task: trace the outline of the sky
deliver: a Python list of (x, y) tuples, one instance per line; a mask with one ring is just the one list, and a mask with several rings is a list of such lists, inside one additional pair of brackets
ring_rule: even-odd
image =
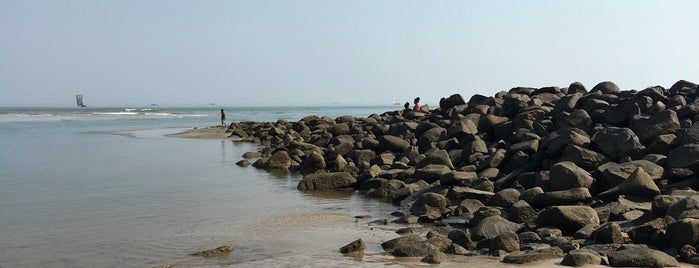
[(393, 100), (402, 103), (419, 96), (424, 104), (437, 106), (440, 98), (460, 93), (466, 100), (475, 94), (488, 96), (517, 87), (567, 86), (576, 80), (590, 89), (599, 82), (612, 81), (625, 90), (658, 85), (668, 88), (678, 80), (699, 81), (699, 1), (652, 1), (640, 0), (618, 1), (384, 1), (372, 0), (266, 1), (99, 0), (0, 0), (0, 107), (37, 106), (66, 107), (74, 105), (76, 93), (82, 94), (88, 106), (178, 105), (291, 106), (350, 105), (390, 105)]

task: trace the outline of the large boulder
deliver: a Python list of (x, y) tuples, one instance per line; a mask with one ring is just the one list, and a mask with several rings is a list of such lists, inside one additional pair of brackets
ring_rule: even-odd
[(602, 259), (601, 255), (594, 251), (587, 249), (579, 249), (568, 252), (561, 262), (561, 265), (567, 266), (580, 267), (586, 265), (603, 265), (607, 263)]
[(691, 143), (680, 146), (670, 151), (667, 158), (665, 167), (666, 167), (668, 175), (672, 177), (687, 177), (699, 174), (699, 142), (695, 143)]
[(501, 234), (492, 239), (490, 243), (489, 250), (493, 252), (501, 250), (508, 252), (514, 252), (520, 250), (520, 241), (518, 235), (514, 232), (509, 232), (509, 231)]
[(680, 129), (680, 123), (675, 111), (671, 110), (666, 110), (664, 111), (658, 112), (649, 118), (636, 120), (631, 124), (631, 128), (638, 136), (641, 142), (648, 144), (650, 142), (658, 136), (664, 134), (670, 134), (675, 132)]
[(340, 248), (340, 252), (344, 254), (356, 254), (363, 253), (366, 247), (364, 242), (362, 239), (358, 239)]
[(442, 165), (446, 166), (450, 169), (454, 170), (454, 166), (449, 155), (447, 151), (443, 150), (438, 150), (428, 155), (417, 164), (416, 169), (420, 169), (433, 164), (438, 165)]
[(693, 195), (684, 198), (676, 202), (669, 206), (667, 210), (666, 215), (671, 217), (677, 220), (688, 218), (692, 218), (699, 219), (699, 195)]
[(573, 144), (569, 144), (565, 149), (562, 156), (561, 160), (566, 161), (570, 161), (574, 163), (578, 166), (588, 171), (593, 170), (602, 164), (612, 161), (604, 155), (595, 151), (584, 148)]
[(579, 167), (574, 162), (565, 161), (554, 164), (550, 169), (550, 190), (554, 191), (565, 190), (582, 187), (586, 188), (590, 188), (594, 180), (590, 174), (585, 170)]
[(667, 234), (667, 239), (669, 242), (669, 246), (679, 249), (685, 245), (697, 245), (699, 242), (699, 219), (689, 218), (685, 218), (677, 221), (670, 224), (666, 230)]
[(412, 235), (408, 235), (396, 238), (386, 241), (381, 244), (382, 248), (387, 252), (393, 252), (396, 248), (412, 244), (417, 244), (422, 242), (423, 241), (420, 235), (414, 234)]
[(676, 267), (680, 265), (677, 260), (668, 254), (661, 251), (647, 248), (631, 248), (617, 251), (612, 251), (607, 254), (610, 266), (617, 267)]
[(635, 133), (630, 128), (608, 127), (604, 127), (591, 137), (598, 149), (608, 156), (615, 160), (619, 159), (626, 156), (635, 156), (645, 149), (645, 147), (640, 141)]
[(297, 187), (298, 190), (319, 190), (332, 189), (352, 187), (357, 183), (357, 179), (352, 176), (346, 172), (334, 172), (330, 173), (315, 173), (307, 176), (302, 179), (299, 183)]
[(589, 206), (554, 206), (540, 212), (537, 218), (537, 222), (539, 226), (552, 226), (561, 229), (564, 233), (573, 234), (578, 230), (589, 224), (599, 224), (600, 222), (597, 212)]
[(379, 143), (376, 150), (383, 151), (387, 150), (399, 153), (404, 151), (410, 147), (410, 142), (407, 141), (400, 137), (389, 135), (383, 135), (378, 138)]
[(590, 138), (587, 132), (581, 129), (575, 128), (571, 128), (569, 129), (564, 129), (552, 132), (545, 136), (540, 142), (539, 147), (539, 151), (543, 151), (550, 155), (555, 155), (559, 154), (570, 144), (579, 146), (586, 147), (590, 144)]
[(510, 221), (500, 216), (491, 216), (482, 219), (475, 224), (470, 230), (473, 239), (477, 240), (486, 239), (492, 239), (506, 232), (515, 232), (521, 228), (521, 225)]
[(437, 247), (429, 243), (423, 242), (424, 243), (419, 243), (403, 245), (397, 247), (393, 250), (392, 254), (397, 257), (423, 257), (431, 255), (439, 255), (440, 251)]
[(292, 163), (291, 158), (286, 150), (278, 150), (271, 155), (271, 156), (267, 161), (264, 167), (269, 170), (273, 170), (288, 171)]
[(460, 94), (454, 94), (449, 97), (440, 99), (439, 105), (442, 112), (442, 113), (446, 113), (448, 110), (457, 106), (466, 104), (466, 103), (463, 98)]
[(523, 194), (521, 198), (527, 202), (534, 207), (538, 208), (542, 208), (547, 206), (564, 205), (573, 205), (579, 203), (583, 203), (587, 201), (592, 198), (592, 196), (588, 188), (580, 187), (567, 190), (545, 192), (538, 194), (527, 196)]
[(565, 256), (563, 250), (557, 247), (550, 247), (548, 248), (517, 254), (513, 254), (505, 256), (502, 261), (503, 263), (516, 264), (527, 264), (552, 259), (559, 259)]
[(326, 163), (324, 158), (319, 152), (313, 151), (312, 153), (305, 158), (301, 164), (299, 172), (302, 174), (310, 174), (315, 172), (319, 170), (322, 170), (326, 168)]
[(661, 192), (656, 184), (650, 176), (642, 167), (638, 167), (628, 178), (619, 184), (599, 194), (598, 197), (603, 198), (614, 198), (620, 195), (631, 195), (651, 199), (652, 199)]
[(599, 83), (593, 87), (590, 91), (590, 93), (607, 94), (619, 94), (620, 92), (620, 88), (614, 83), (610, 81), (605, 81)]
[(641, 168), (654, 180), (660, 179), (663, 175), (664, 170), (663, 167), (648, 160), (635, 160), (630, 162), (618, 163), (611, 162), (601, 165), (596, 169), (604, 175), (598, 180), (598, 185), (604, 190), (608, 189), (615, 186), (629, 178), (639, 167)]

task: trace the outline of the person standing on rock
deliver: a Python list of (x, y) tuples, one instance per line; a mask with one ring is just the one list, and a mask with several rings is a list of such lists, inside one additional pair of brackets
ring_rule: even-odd
[(421, 108), (420, 103), (419, 105), (420, 99), (420, 97), (416, 97), (414, 100), (414, 105), (413, 110), (415, 111), (419, 111)]
[(226, 119), (226, 115), (223, 109), (220, 110), (221, 118), (221, 122), (223, 127), (227, 126), (226, 125), (225, 121)]

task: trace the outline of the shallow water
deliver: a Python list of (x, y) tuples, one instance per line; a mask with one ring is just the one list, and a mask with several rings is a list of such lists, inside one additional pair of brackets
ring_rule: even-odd
[[(215, 109), (206, 121), (192, 121), (195, 116), (163, 117), (159, 114), (134, 118), (129, 114), (106, 118), (90, 113), (48, 115), (51, 111), (35, 111), (41, 116), (26, 120), (8, 120), (32, 115), (13, 116), (6, 112), (0, 125), (0, 212), (0, 267), (147, 267), (168, 264), (179, 266), (245, 266), (260, 262), (275, 266), (305, 264), (311, 259), (324, 259), (332, 266), (356, 261), (336, 253), (339, 247), (357, 238), (341, 237), (368, 228), (366, 223), (355, 222), (354, 215), (371, 215), (384, 218), (395, 209), (392, 205), (364, 198), (352, 192), (300, 192), (295, 189), (301, 176), (285, 174), (272, 174), (252, 168), (242, 168), (232, 164), (242, 159), (242, 153), (256, 150), (255, 144), (241, 144), (226, 140), (199, 140), (170, 138), (163, 136), (196, 126), (207, 126), (216, 113)], [(235, 251), (227, 257), (208, 259), (190, 256), (194, 252), (217, 247), (223, 244), (233, 245)], [(61, 120), (45, 120), (57, 117)]]
[[(256, 145), (225, 140), (204, 140), (169, 138), (164, 135), (218, 123), (218, 109), (208, 108), (174, 108), (133, 112), (122, 108), (96, 109), (20, 109), (0, 108), (0, 226), (0, 267), (355, 267), (430, 267), (414, 259), (396, 259), (384, 253), (379, 243), (399, 236), (393, 231), (404, 226), (393, 224), (387, 226), (368, 224), (377, 219), (391, 218), (389, 214), (396, 209), (393, 205), (366, 198), (352, 191), (299, 192), (296, 188), (301, 176), (286, 174), (271, 174), (251, 167), (243, 168), (235, 165), (244, 152), (256, 150)], [(341, 115), (366, 116), (388, 110), (392, 107), (300, 108), (281, 107), (260, 109), (229, 109), (229, 117), (240, 120), (273, 121), (279, 118), (295, 120), (310, 114), (334, 117)], [(450, 256), (439, 267), (510, 267), (493, 258)], [(367, 247), (364, 257), (346, 257), (338, 252), (340, 247), (360, 238), (365, 241)], [(202, 258), (190, 254), (203, 250), (211, 249), (226, 244), (235, 249), (230, 255), (218, 258)], [(371, 215), (370, 219), (355, 219), (359, 215)]]

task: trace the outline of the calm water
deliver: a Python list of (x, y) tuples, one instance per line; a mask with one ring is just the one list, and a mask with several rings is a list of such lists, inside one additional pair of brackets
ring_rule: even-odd
[[(367, 250), (369, 256), (361, 260), (345, 257), (336, 252), (339, 247), (358, 238), (377, 243), (392, 235), (369, 230), (365, 222), (356, 222), (352, 216), (369, 214), (377, 218), (385, 218), (395, 207), (350, 193), (303, 193), (296, 190), (300, 176), (271, 174), (251, 168), (234, 166), (244, 152), (256, 150), (255, 144), (239, 144), (224, 140), (199, 140), (168, 138), (163, 135), (190, 128), (214, 125), (219, 122), (218, 107), (192, 108), (134, 108), (40, 109), (36, 108), (0, 108), (0, 229), (0, 267), (150, 267), (167, 264), (177, 267), (288, 266), (381, 266), (392, 263), (389, 257), (383, 256), (375, 245)], [(297, 120), (309, 114), (334, 117), (348, 115), (364, 117), (396, 108), (388, 107), (305, 107), (226, 108), (228, 119), (236, 121), (274, 121), (278, 119)], [(230, 244), (236, 250), (228, 257), (208, 259), (190, 256), (194, 252), (223, 245)]]

